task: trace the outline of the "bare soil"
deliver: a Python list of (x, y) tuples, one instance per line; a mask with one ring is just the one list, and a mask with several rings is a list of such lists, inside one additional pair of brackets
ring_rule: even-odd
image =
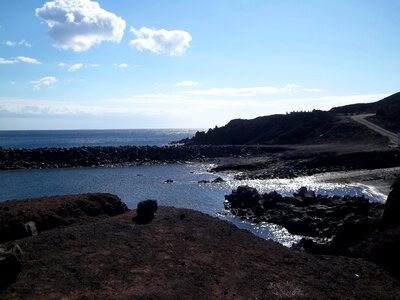
[(374, 264), (363, 260), (336, 256), (317, 256), (288, 249), (279, 244), (261, 239), (226, 222), (192, 210), (160, 207), (151, 223), (143, 225), (132, 223), (135, 211), (85, 224), (76, 224), (46, 231), (37, 236), (17, 240), (23, 251), (23, 268), (15, 283), (0, 293), (0, 299), (398, 299), (400, 292), (400, 282)]

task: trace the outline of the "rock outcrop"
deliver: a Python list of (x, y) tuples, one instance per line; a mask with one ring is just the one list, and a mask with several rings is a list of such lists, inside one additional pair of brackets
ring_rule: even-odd
[(0, 202), (0, 243), (27, 237), (51, 229), (76, 223), (80, 224), (90, 222), (96, 219), (122, 214), (128, 210), (126, 205), (115, 195), (97, 193), (99, 194), (90, 194), (66, 196), (58, 196), (43, 198)]
[[(292, 197), (285, 197), (274, 191), (269, 193), (259, 194), (256, 189), (246, 186), (240, 186), (229, 195), (225, 196), (225, 208), (230, 210), (233, 214), (250, 220), (254, 222), (268, 222), (284, 226), (290, 233), (313, 237), (326, 238), (335, 237), (339, 243), (345, 243), (350, 242), (356, 235), (358, 239), (362, 239), (364, 235), (370, 233), (377, 225), (384, 206), (378, 203), (370, 203), (365, 197), (358, 197), (346, 196), (342, 197), (336, 196), (332, 197), (317, 195), (303, 187)], [(351, 239), (347, 234), (351, 231)]]
[(398, 178), (396, 182), (392, 185), (392, 189), (388, 196), (386, 203), (385, 209), (382, 216), (381, 222), (383, 227), (391, 227), (400, 226), (400, 178)]

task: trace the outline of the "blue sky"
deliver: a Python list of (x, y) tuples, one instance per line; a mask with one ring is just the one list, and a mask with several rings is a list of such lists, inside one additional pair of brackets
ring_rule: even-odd
[(372, 102), (400, 90), (400, 20), (398, 16), (400, 1), (343, 0), (339, 1), (295, 0), (244, 0), (194, 1), (130, 0), (108, 1), (70, 0), (40, 1), (14, 0), (0, 2), (0, 130), (19, 129), (91, 129), (144, 128), (205, 128), (223, 125), (233, 118), (248, 118), (297, 110), (328, 109), (334, 106), (357, 102)]

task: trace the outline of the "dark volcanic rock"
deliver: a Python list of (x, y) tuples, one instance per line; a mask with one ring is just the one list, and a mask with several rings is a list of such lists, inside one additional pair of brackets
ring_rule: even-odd
[(344, 254), (354, 257), (360, 257), (370, 261), (374, 262), (385, 269), (391, 272), (396, 276), (400, 276), (400, 227), (376, 231), (365, 238), (365, 240), (350, 248), (345, 250)]
[(7, 248), (0, 247), (0, 290), (5, 288), (14, 283), (17, 277), (21, 270), (22, 265), (21, 260), (22, 252), (19, 246), (15, 244)]
[(399, 226), (400, 224), (400, 178), (398, 178), (396, 182), (392, 185), (392, 190), (389, 194), (387, 200), (385, 209), (383, 213), (381, 221), (383, 226), (388, 227), (392, 227)]
[(86, 167), (108, 165), (133, 165), (155, 163), (174, 163), (189, 160), (193, 160), (202, 161), (207, 158), (225, 157), (245, 155), (254, 155), (279, 152), (287, 150), (287, 148), (279, 147), (237, 146), (206, 146), (168, 146), (163, 147), (149, 146), (91, 147), (57, 148), (17, 149), (0, 148), (0, 170), (20, 169), (29, 168), (52, 168), (75, 167)]
[(225, 196), (225, 208), (230, 210), (234, 214), (258, 222), (263, 221), (273, 223), (284, 226), (291, 233), (307, 236), (323, 238), (334, 238), (338, 245), (355, 243), (374, 230), (377, 226), (380, 215), (383, 210), (383, 205), (376, 203), (369, 203), (368, 199), (361, 197), (353, 197), (349, 196), (339, 197), (330, 197), (317, 195), (303, 187), (292, 197), (285, 197), (275, 192), (260, 194), (256, 189), (246, 186), (240, 186), (229, 195)]
[(69, 225), (75, 223), (80, 224), (90, 222), (97, 219), (121, 214), (127, 211), (127, 207), (117, 196), (109, 194), (102, 194), (90, 194), (66, 196), (58, 196), (43, 198), (0, 202), (0, 243), (8, 241), (27, 237), (35, 234), (33, 226), (26, 226), (26, 224), (35, 225), (37, 233), (61, 226)]
[(139, 224), (145, 224), (149, 223), (153, 220), (155, 212), (157, 211), (158, 205), (156, 200), (146, 200), (138, 203), (137, 208), (137, 214), (133, 219), (133, 221)]

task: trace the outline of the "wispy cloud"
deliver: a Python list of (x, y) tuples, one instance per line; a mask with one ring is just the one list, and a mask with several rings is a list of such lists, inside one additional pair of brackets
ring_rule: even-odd
[(21, 62), (31, 64), (41, 64), (41, 62), (36, 59), (30, 57), (22, 56), (18, 56), (16, 59)]
[(85, 67), (84, 66), (82, 63), (79, 63), (71, 65), (68, 69), (68, 72), (75, 72)]
[(99, 3), (89, 0), (75, 0), (71, 1), (61, 0), (48, 1), (40, 8), (36, 8), (36, 15), (44, 20), (49, 27), (48, 35), (53, 39), (55, 47), (65, 50), (71, 49), (76, 52), (86, 51), (93, 46), (105, 41), (116, 42), (120, 42), (123, 36), (126, 25), (125, 20), (111, 12), (105, 10), (100, 7)]
[(324, 90), (318, 89), (303, 89), (300, 85), (296, 84), (287, 84), (283, 87), (265, 86), (250, 87), (236, 88), (231, 87), (221, 88), (213, 88), (198, 90), (192, 90), (182, 91), (181, 93), (190, 95), (205, 96), (230, 97), (249, 97), (263, 95), (272, 95), (293, 93), (304, 92), (321, 92)]
[[(96, 100), (89, 100), (84, 103), (80, 101), (75, 102), (71, 101), (26, 99), (0, 97), (0, 114), (9, 118), (17, 116), (27, 118), (40, 116), (42, 120), (46, 121), (50, 124), (52, 116), (62, 116), (70, 120), (76, 120), (77, 114), (81, 117), (90, 116), (98, 117), (103, 116), (110, 120), (114, 120), (115, 124), (119, 124), (121, 119), (132, 120), (131, 126), (139, 126), (134, 120), (144, 120), (149, 124), (154, 124), (155, 120), (159, 122), (168, 119), (168, 124), (177, 124), (188, 127), (212, 127), (216, 125), (224, 125), (230, 120), (236, 118), (252, 118), (262, 115), (267, 115), (298, 110), (327, 109), (336, 106), (360, 102), (366, 103), (379, 100), (389, 95), (386, 94), (347, 95), (318, 97), (274, 99), (264, 100), (245, 98), (239, 100), (227, 98), (200, 98), (179, 94), (143, 94), (124, 98)], [(32, 83), (37, 84), (47, 82), (42, 79)]]
[(179, 87), (188, 87), (199, 86), (200, 84), (200, 83), (196, 81), (192, 81), (188, 80), (189, 81), (183, 81), (175, 83), (174, 86)]
[(0, 65), (5, 64), (14, 64), (18, 63), (18, 61), (14, 59), (8, 59), (0, 58)]
[(190, 46), (190, 43), (192, 39), (191, 35), (188, 32), (180, 30), (170, 30), (170, 31), (163, 29), (158, 30), (145, 27), (138, 29), (131, 27), (130, 31), (137, 37), (130, 41), (130, 46), (140, 51), (144, 51), (146, 50), (158, 54), (168, 54), (172, 56), (180, 56), (184, 54)]
[(113, 66), (117, 68), (128, 68), (128, 64), (126, 63), (114, 63)]
[(47, 76), (38, 80), (30, 82), (35, 90), (39, 90), (44, 87), (48, 87), (54, 85), (58, 80), (56, 77), (52, 76)]
[[(100, 67), (100, 64), (91, 64), (75, 63), (77, 64), (70, 65), (67, 70), (69, 72), (75, 72), (82, 69), (91, 68), (96, 68)], [(58, 66), (63, 67), (67, 67), (68, 65), (64, 63), (59, 63)]]
[(17, 46), (33, 47), (32, 46), (28, 41), (25, 40), (15, 41), (6, 40), (8, 41), (3, 42), (2, 44), (10, 47)]
[(20, 62), (30, 64), (40, 64), (42, 63), (38, 60), (30, 57), (23, 56), (19, 56), (17, 57), (12, 59), (8, 59), (0, 58), (0, 64), (15, 64)]

